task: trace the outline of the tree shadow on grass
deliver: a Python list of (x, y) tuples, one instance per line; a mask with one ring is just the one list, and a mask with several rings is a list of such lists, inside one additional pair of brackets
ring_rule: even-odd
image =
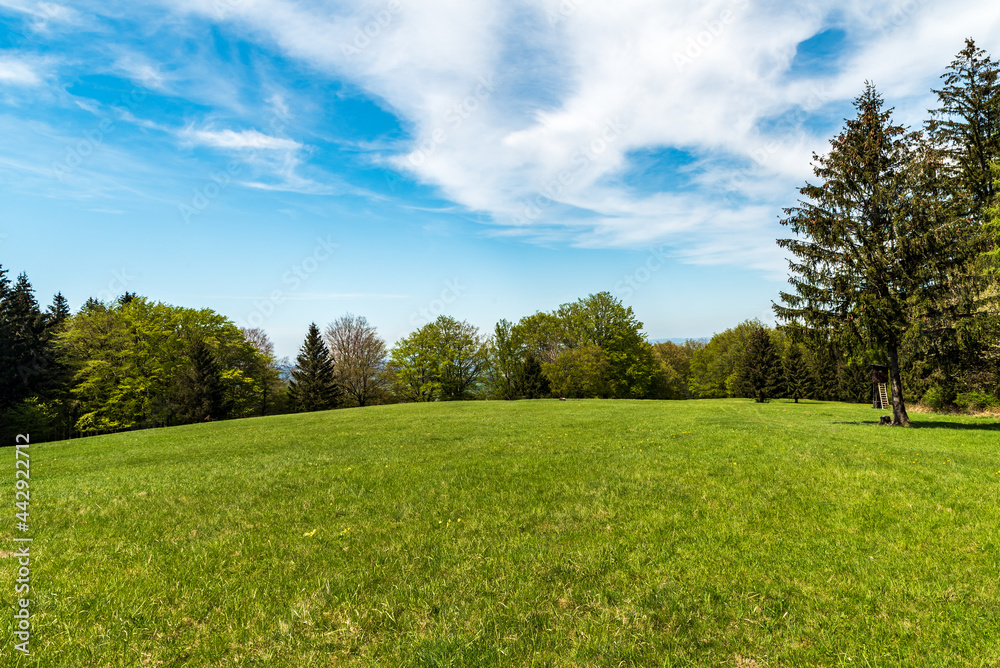
[(928, 428), (967, 430), (975, 430), (1000, 431), (1000, 422), (986, 423), (976, 423), (946, 422), (917, 422), (911, 423), (911, 428), (923, 429)]
[[(969, 430), (1000, 431), (1000, 422), (988, 423), (975, 423), (953, 422), (934, 422), (912, 421), (909, 429), (944, 429)], [(877, 419), (873, 421), (844, 421), (834, 422), (831, 424), (844, 425), (873, 426), (888, 426), (886, 425), (881, 425)]]

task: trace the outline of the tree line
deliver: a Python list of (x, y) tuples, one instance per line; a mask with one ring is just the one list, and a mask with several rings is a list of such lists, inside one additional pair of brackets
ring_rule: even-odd
[(935, 409), (980, 409), (1000, 404), (1000, 77), (998, 62), (969, 40), (943, 74), (938, 106), (920, 131), (898, 126), (871, 83), (855, 101), (857, 114), (831, 142), (828, 153), (814, 156), (815, 183), (807, 183), (781, 223), (793, 233), (777, 242), (790, 253), (790, 287), (774, 305), (778, 328), (749, 320), (705, 340), (650, 343), (632, 309), (605, 291), (512, 321), (502, 319), (485, 335), (471, 324), (443, 314), (390, 346), (364, 317), (346, 314), (321, 329), (313, 322), (294, 363), (277, 359), (267, 334), (261, 329), (241, 329), (215, 311), (172, 306), (127, 292), (112, 303), (90, 299), (74, 314), (60, 293), (43, 311), (25, 273), (12, 282), (0, 266), (0, 436), (5, 444), (25, 430), (40, 440), (241, 417), (399, 402), (566, 397), (656, 399), (746, 397), (761, 401), (777, 398), (871, 402), (871, 363), (889, 366), (894, 424), (908, 424), (905, 399), (921, 401)]
[[(24, 273), (12, 285), (0, 266), (0, 344), (3, 374), (0, 378), (0, 428), (6, 443), (17, 433), (30, 432), (37, 441), (235, 418), (402, 402), (563, 397), (590, 398), (680, 399), (723, 396), (756, 396), (744, 381), (731, 378), (754, 330), (766, 331), (769, 338), (781, 335), (756, 323), (745, 323), (705, 341), (689, 341), (683, 346), (648, 341), (632, 309), (605, 291), (513, 322), (502, 320), (486, 335), (470, 323), (443, 315), (400, 339), (390, 348), (366, 318), (346, 313), (322, 328), (311, 323), (295, 362), (278, 359), (267, 333), (260, 329), (241, 329), (215, 311), (172, 306), (128, 292), (110, 303), (90, 299), (74, 314), (61, 294), (43, 311)], [(760, 397), (779, 396), (782, 386), (779, 382)]]

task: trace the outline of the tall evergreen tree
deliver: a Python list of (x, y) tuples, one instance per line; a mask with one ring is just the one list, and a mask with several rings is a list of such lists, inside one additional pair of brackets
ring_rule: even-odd
[[(942, 298), (918, 304), (910, 317), (915, 326), (905, 342), (905, 361), (919, 391), (933, 386), (946, 401), (952, 401), (967, 383), (968, 378), (989, 354), (990, 344), (998, 335), (998, 295), (986, 285), (990, 251), (996, 248), (989, 235), (989, 206), (997, 197), (997, 184), (991, 173), (991, 164), (1000, 157), (1000, 64), (969, 39), (942, 76), (942, 89), (933, 91), (940, 101), (927, 126), (936, 147), (946, 158), (942, 162), (947, 194), (940, 204), (952, 209), (964, 228), (964, 235), (970, 240), (952, 262), (953, 287)], [(975, 262), (979, 255), (985, 255), (983, 264)]]
[(0, 400), (0, 407), (11, 406), (32, 394), (41, 379), (50, 362), (47, 349), (50, 339), (47, 335), (45, 319), (34, 296), (34, 291), (26, 275), (22, 272), (4, 297), (3, 318), (6, 323), (5, 342), (3, 396)]
[(799, 399), (806, 397), (805, 386), (809, 370), (805, 365), (800, 344), (791, 342), (783, 362), (783, 371), (785, 383), (785, 392), (787, 397), (793, 399), (795, 403), (799, 403)]
[(189, 349), (190, 363), (178, 374), (178, 386), (176, 394), (177, 407), (174, 416), (182, 422), (187, 423), (224, 419), (229, 415), (222, 379), (222, 370), (212, 349), (202, 338), (196, 338)]
[(782, 371), (780, 359), (769, 331), (763, 327), (758, 327), (752, 331), (737, 367), (734, 387), (740, 395), (753, 399), (758, 403), (763, 403), (779, 395), (781, 389)]
[(782, 221), (797, 237), (777, 241), (795, 257), (789, 263), (794, 293), (780, 293), (784, 305), (773, 305), (779, 319), (798, 326), (830, 329), (840, 337), (861, 339), (872, 353), (887, 358), (891, 376), (894, 425), (908, 425), (899, 355), (900, 343), (912, 323), (911, 303), (934, 303), (950, 290), (955, 262), (968, 246), (953, 211), (942, 203), (948, 200), (942, 159), (920, 136), (892, 123), (892, 110), (884, 110), (882, 97), (870, 83), (854, 103), (859, 113), (832, 142), (829, 154), (814, 157), (814, 174), (823, 181), (820, 185), (807, 184), (799, 190), (805, 199), (785, 211), (788, 217)]
[(536, 399), (550, 396), (551, 392), (549, 382), (545, 374), (541, 363), (537, 356), (532, 351), (528, 351), (526, 355), (517, 380), (517, 387), (520, 395), (527, 399)]
[(58, 329), (67, 319), (71, 313), (68, 302), (60, 291), (53, 297), (53, 302), (48, 308), (46, 312), (48, 326), (52, 329)]
[(967, 39), (965, 46), (942, 76), (943, 84), (942, 89), (933, 91), (940, 102), (927, 128), (946, 153), (955, 171), (955, 184), (968, 195), (971, 210), (967, 212), (977, 224), (981, 223), (983, 211), (993, 200), (997, 193), (996, 186), (990, 172), (990, 163), (1000, 157), (1000, 63), (993, 59), (971, 39)]
[(0, 265), (0, 411), (4, 410), (13, 404), (13, 397), (17, 377), (14, 347), (14, 330), (9, 311), (10, 282), (7, 276), (8, 271)]
[(295, 410), (302, 412), (325, 410), (338, 407), (342, 393), (336, 383), (335, 370), (327, 348), (319, 329), (315, 323), (311, 323), (306, 337), (296, 361), (296, 367), (292, 372), (289, 388), (289, 398)]

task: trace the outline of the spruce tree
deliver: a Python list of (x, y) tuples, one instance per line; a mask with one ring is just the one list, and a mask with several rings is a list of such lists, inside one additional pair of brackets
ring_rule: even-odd
[(785, 383), (785, 392), (787, 397), (793, 399), (795, 403), (799, 403), (799, 399), (807, 396), (805, 388), (809, 371), (805, 364), (800, 345), (792, 341), (788, 346), (788, 351), (783, 362), (783, 368)]
[(45, 326), (46, 322), (35, 299), (33, 289), (26, 275), (22, 272), (11, 289), (3, 286), (0, 290), (3, 294), (2, 318), (5, 324), (2, 381), (2, 395), (0, 399), (0, 409), (10, 407), (31, 395), (49, 364), (47, 347), (49, 342)]
[(990, 205), (997, 200), (998, 185), (991, 169), (1000, 157), (1000, 64), (969, 39), (942, 76), (943, 84), (940, 90), (935, 90), (939, 103), (926, 127), (938, 150), (944, 155), (943, 170), (947, 175), (948, 196), (941, 204), (952, 209), (964, 228), (965, 248), (959, 247), (952, 264), (952, 287), (943, 298), (917, 304), (911, 316), (914, 327), (906, 343), (908, 364), (917, 375), (915, 386), (934, 385), (949, 402), (961, 391), (971, 373), (982, 376), (984, 360), (990, 356), (990, 342), (997, 338), (998, 327), (995, 315), (1000, 304), (1000, 294), (988, 285), (991, 252), (997, 248), (990, 234)]
[(60, 291), (53, 297), (53, 302), (48, 308), (46, 312), (47, 324), (50, 329), (56, 329), (62, 325), (71, 314), (68, 302)]
[(967, 39), (965, 47), (956, 57), (942, 77), (944, 84), (941, 89), (932, 91), (938, 96), (939, 108), (931, 111), (933, 118), (927, 125), (931, 134), (948, 156), (954, 171), (954, 183), (967, 194), (970, 207), (968, 213), (976, 224), (982, 223), (983, 209), (991, 204), (997, 193), (995, 182), (990, 173), (990, 163), (1000, 158), (1000, 63), (993, 59), (971, 39)]
[(182, 423), (188, 423), (224, 419), (228, 416), (228, 405), (226, 401), (221, 368), (211, 347), (202, 338), (193, 340), (189, 351), (190, 361), (179, 375), (176, 399), (177, 407), (174, 414)]
[(9, 312), (10, 281), (7, 277), (7, 271), (0, 265), (0, 412), (11, 406), (17, 376), (14, 349), (14, 331)]
[(517, 384), (519, 394), (528, 399), (536, 399), (549, 396), (551, 392), (548, 379), (544, 374), (541, 363), (534, 353), (529, 351), (526, 355), (518, 377)]
[(912, 322), (913, 303), (937, 304), (952, 287), (955, 263), (962, 261), (968, 245), (954, 211), (944, 204), (948, 200), (943, 156), (916, 134), (892, 123), (892, 110), (884, 110), (882, 97), (870, 83), (854, 103), (859, 113), (832, 142), (829, 154), (814, 157), (814, 172), (821, 184), (806, 184), (800, 191), (804, 198), (797, 206), (785, 210), (787, 218), (781, 221), (797, 236), (777, 241), (795, 257), (789, 263), (793, 293), (781, 292), (782, 305), (773, 305), (778, 318), (801, 327), (829, 330), (846, 341), (861, 340), (873, 356), (886, 358), (892, 379), (893, 425), (908, 425), (899, 355), (900, 344)]
[(758, 403), (764, 403), (780, 394), (782, 375), (781, 362), (772, 338), (766, 327), (758, 327), (751, 332), (742, 356), (737, 366), (735, 386), (739, 395), (754, 399)]
[(289, 387), (289, 398), (295, 410), (302, 412), (325, 410), (337, 407), (340, 403), (341, 391), (336, 382), (334, 366), (325, 343), (316, 324), (311, 323), (306, 337), (296, 361), (296, 367), (292, 372)]

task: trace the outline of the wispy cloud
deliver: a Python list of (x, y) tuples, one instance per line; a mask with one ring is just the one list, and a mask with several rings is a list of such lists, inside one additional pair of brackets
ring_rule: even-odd
[(294, 151), (304, 148), (302, 144), (293, 140), (266, 135), (256, 130), (233, 131), (228, 129), (219, 131), (207, 130), (186, 130), (182, 135), (198, 143), (217, 148), (232, 150), (267, 150)]
[[(94, 48), (105, 60), (90, 71), (118, 76), (163, 98), (155, 106), (120, 112), (118, 117), (175, 148), (207, 147), (249, 166), (238, 184), (252, 190), (321, 195), (352, 193), (378, 198), (377, 187), (348, 185), (361, 170), (393, 170), (409, 183), (423, 184), (456, 210), (489, 222), (495, 235), (590, 248), (631, 248), (664, 243), (676, 248), (675, 256), (696, 263), (731, 262), (768, 270), (784, 267), (774, 245), (775, 219), (809, 174), (812, 151), (822, 152), (866, 80), (874, 80), (905, 122), (918, 123), (934, 101), (928, 90), (970, 32), (991, 52), (1000, 55), (1000, 5), (964, 0), (943, 5), (914, 0), (885, 3), (821, 0), (793, 5), (766, 0), (706, 0), (702, 2), (547, 0), (355, 0), (165, 0), (141, 7), (136, 38)], [(352, 88), (398, 120), (399, 133), (334, 133), (321, 111), (303, 115), (299, 86), (276, 73), (276, 60), (306, 65), (309, 79)], [(97, 14), (120, 20), (123, 5), (84, 2), (74, 8), (55, 3), (0, 0), (0, 6), (25, 14), (34, 25), (79, 24)], [(0, 82), (34, 96), (57, 70), (39, 58), (19, 53), (0, 57)], [(822, 68), (796, 69), (798, 49), (806, 41), (833, 29), (848, 37)], [(185, 47), (145, 46), (144, 36), (164, 34), (182, 36)], [(219, 32), (218, 43), (201, 38)], [(674, 154), (686, 156), (682, 170)], [(337, 124), (348, 129), (355, 118)]]
[(0, 0), (0, 7), (5, 8), (26, 14), (32, 18), (32, 27), (37, 30), (45, 30), (50, 24), (67, 23), (71, 24), (79, 21), (79, 13), (71, 7), (59, 3), (47, 2), (20, 2), (8, 0)]
[(0, 82), (10, 85), (27, 86), (39, 86), (42, 82), (42, 78), (35, 68), (27, 62), (10, 57), (6, 57), (0, 56)]
[[(457, 5), (446, 0), (399, 3), (393, 9), (383, 2), (301, 4), (279, 0), (241, 2), (221, 13), (215, 0), (187, 0), (183, 8), (263, 35), (288, 55), (353, 82), (385, 102), (414, 129), (408, 150), (382, 158), (467, 209), (483, 212), (512, 234), (589, 246), (627, 246), (666, 240), (682, 245), (691, 261), (723, 261), (726, 257), (754, 265), (781, 266), (773, 245), (775, 216), (809, 172), (811, 151), (822, 151), (831, 127), (814, 123), (817, 113), (843, 110), (867, 79), (874, 79), (908, 111), (928, 104), (929, 84), (960, 47), (971, 25), (986, 40), (997, 34), (1000, 7), (968, 0), (941, 7), (915, 2), (890, 6), (822, 0), (804, 6), (731, 0), (684, 4), (631, 0), (616, 3), (488, 0)], [(694, 175), (685, 187), (668, 184), (658, 193), (628, 182), (633, 151), (679, 148), (694, 155)], [(843, 29), (854, 37), (837, 68), (793, 77), (789, 74), (800, 43), (829, 28)]]

